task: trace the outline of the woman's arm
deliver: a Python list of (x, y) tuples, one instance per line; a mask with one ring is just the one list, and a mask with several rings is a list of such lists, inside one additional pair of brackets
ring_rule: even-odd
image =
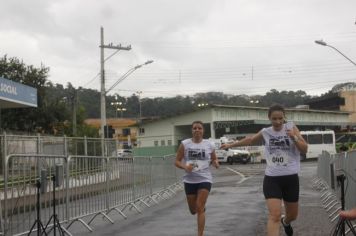
[(308, 149), (308, 145), (307, 143), (301, 135), (299, 130), (295, 125), (292, 130), (287, 130), (287, 134), (294, 142), (296, 146), (300, 153), (305, 154), (307, 153)]
[(248, 137), (243, 138), (242, 140), (236, 141), (232, 143), (228, 144), (225, 144), (221, 145), (220, 149), (225, 149), (233, 147), (244, 146), (248, 146), (252, 144), (256, 143), (262, 140), (263, 138), (262, 131), (259, 131), (258, 133)]
[(211, 160), (212, 164), (215, 168), (219, 168), (219, 162), (216, 155), (215, 150), (211, 153)]
[(178, 168), (183, 169), (189, 172), (191, 172), (193, 169), (193, 165), (191, 164), (187, 165), (183, 163), (182, 162), (182, 161), (184, 157), (184, 145), (182, 144), (180, 144), (179, 148), (178, 148), (176, 156), (175, 165)]

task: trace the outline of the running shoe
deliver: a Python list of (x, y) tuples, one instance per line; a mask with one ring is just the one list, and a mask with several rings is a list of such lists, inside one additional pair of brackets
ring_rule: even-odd
[(291, 225), (289, 224), (285, 224), (284, 221), (284, 217), (282, 217), (281, 220), (281, 222), (284, 228), (284, 230), (287, 236), (293, 236), (293, 229)]

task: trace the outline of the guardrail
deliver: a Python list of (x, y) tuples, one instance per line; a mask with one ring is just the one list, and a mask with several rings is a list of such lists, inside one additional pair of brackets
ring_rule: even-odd
[[(1, 231), (3, 235), (18, 235), (27, 234), (33, 225), (37, 215), (36, 206), (37, 181), (44, 183), (40, 197), (40, 214), (41, 222), (46, 226), (48, 231), (53, 225), (53, 204), (56, 207), (56, 215), (64, 230), (70, 236), (69, 230), (73, 223), (79, 222), (89, 231), (93, 231), (91, 224), (99, 215), (113, 224), (110, 215), (115, 212), (126, 218), (125, 211), (133, 209), (140, 213), (143, 208), (152, 206), (160, 201), (171, 197), (182, 188), (179, 180), (181, 173), (178, 173), (174, 165), (174, 156), (121, 158), (113, 157), (97, 156), (28, 154), (12, 154), (5, 157), (4, 166), (4, 186), (0, 191)], [(52, 201), (55, 193), (55, 205)]]

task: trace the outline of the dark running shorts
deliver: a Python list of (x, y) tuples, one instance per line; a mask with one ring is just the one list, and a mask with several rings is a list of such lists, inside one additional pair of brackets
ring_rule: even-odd
[(280, 176), (266, 176), (264, 177), (263, 186), (263, 190), (265, 198), (268, 199), (273, 198), (282, 199), (287, 202), (298, 202), (299, 198), (299, 178), (297, 174), (292, 174), (294, 175)]
[(199, 183), (184, 183), (184, 186), (186, 195), (196, 195), (199, 189), (206, 189), (210, 192), (212, 184), (209, 182), (203, 182)]

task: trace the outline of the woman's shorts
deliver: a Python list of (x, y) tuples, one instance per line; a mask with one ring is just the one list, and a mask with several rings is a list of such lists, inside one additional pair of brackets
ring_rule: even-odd
[(299, 178), (297, 174), (292, 174), (294, 175), (278, 176), (266, 176), (264, 177), (263, 186), (263, 190), (265, 198), (268, 199), (273, 198), (282, 199), (287, 202), (298, 202), (299, 198)]
[(209, 191), (210, 192), (212, 184), (210, 182), (192, 183), (185, 183), (184, 181), (184, 186), (186, 195), (196, 195), (199, 189), (205, 189)]

